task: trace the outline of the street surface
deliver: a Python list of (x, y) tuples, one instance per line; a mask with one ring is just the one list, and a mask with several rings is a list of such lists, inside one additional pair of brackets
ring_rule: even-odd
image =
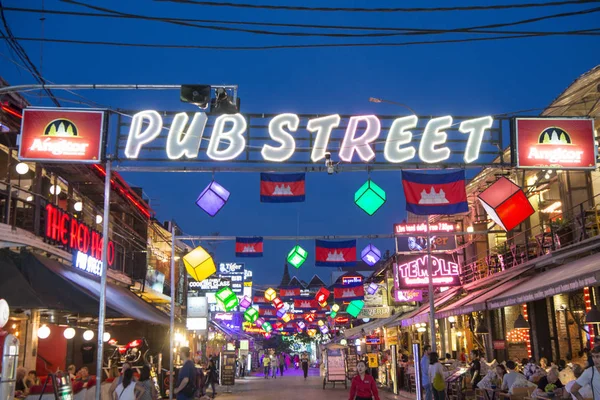
[[(269, 400), (273, 399), (292, 400), (347, 400), (349, 395), (350, 381), (347, 390), (343, 384), (337, 384), (334, 389), (332, 384), (327, 384), (325, 390), (318, 369), (309, 369), (309, 377), (305, 381), (301, 369), (296, 370), (292, 368), (285, 371), (283, 377), (265, 379), (262, 373), (241, 379), (237, 379), (231, 393), (225, 393), (226, 388), (217, 386), (217, 399)], [(380, 390), (381, 399), (389, 400), (396, 399), (406, 400), (411, 399), (410, 395), (396, 397), (386, 391)], [(213, 397), (210, 388), (206, 395)]]

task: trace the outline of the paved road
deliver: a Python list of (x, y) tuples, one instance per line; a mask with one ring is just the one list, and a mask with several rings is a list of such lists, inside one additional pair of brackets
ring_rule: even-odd
[[(250, 400), (348, 400), (350, 381), (347, 389), (338, 383), (334, 389), (332, 384), (327, 384), (325, 389), (323, 389), (322, 379), (319, 375), (319, 369), (309, 369), (309, 378), (305, 381), (301, 370), (292, 369), (284, 372), (284, 377), (264, 379), (264, 374), (259, 374), (243, 379), (236, 379), (236, 385), (231, 389), (232, 393), (225, 393), (227, 389), (223, 387), (217, 387), (217, 399), (230, 400), (236, 400), (241, 399)], [(385, 400), (414, 400), (414, 397), (403, 393), (399, 396), (395, 396), (384, 390), (380, 390), (380, 399)], [(211, 398), (211, 390), (209, 389), (208, 394)]]

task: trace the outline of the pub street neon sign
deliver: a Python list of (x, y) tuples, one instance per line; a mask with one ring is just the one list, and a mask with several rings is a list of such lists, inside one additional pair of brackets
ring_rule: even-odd
[[(427, 122), (418, 145), (414, 143), (412, 130), (417, 127), (418, 118), (415, 114), (395, 119), (389, 129), (384, 148), (384, 159), (390, 163), (404, 163), (418, 157), (423, 163), (434, 164), (450, 159), (451, 149), (446, 145), (448, 138), (446, 131), (452, 127), (453, 118), (449, 116), (432, 118)], [(246, 132), (248, 128), (245, 117), (239, 114), (223, 115), (216, 118), (206, 150), (207, 157), (214, 161), (230, 161), (242, 154), (247, 146)], [(206, 113), (199, 112), (194, 114), (190, 125), (188, 116), (185, 112), (176, 114), (169, 129), (165, 149), (168, 160), (197, 159), (208, 120)], [(372, 161), (375, 157), (374, 142), (380, 140), (381, 120), (375, 115), (350, 116), (339, 152), (339, 159), (345, 162), (351, 162), (356, 153), (363, 162)], [(300, 129), (300, 119), (297, 114), (285, 113), (276, 116), (271, 119), (268, 126), (268, 134), (273, 144), (262, 144), (261, 155), (263, 160), (271, 162), (285, 162), (293, 156), (296, 150), (296, 141), (293, 135)], [(157, 111), (147, 110), (136, 113), (133, 117), (127, 137), (124, 152), (126, 159), (138, 159), (141, 149), (159, 137), (163, 129), (163, 119)], [(340, 115), (335, 114), (321, 117), (309, 119), (304, 129), (315, 134), (311, 155), (312, 163), (325, 159), (332, 131), (340, 126), (341, 119)], [(479, 159), (480, 150), (485, 132), (492, 127), (494, 119), (490, 116), (461, 121), (458, 131), (468, 136), (463, 158), (466, 165)]]
[[(394, 273), (395, 289), (401, 289), (427, 287), (429, 281), (427, 270), (427, 255), (411, 257), (407, 261), (400, 263), (394, 264)], [(432, 279), (434, 286), (459, 286), (460, 282), (459, 278), (460, 272), (460, 268), (458, 263), (453, 261), (451, 256), (445, 255), (438, 255), (436, 256), (431, 256), (432, 272), (433, 274)]]
[[(103, 235), (77, 219), (70, 214), (50, 204), (46, 206), (46, 226), (45, 235), (47, 239), (57, 244), (62, 246), (73, 253), (73, 267), (98, 276), (102, 276), (102, 257)], [(107, 259), (109, 266), (113, 265), (115, 253), (114, 244), (109, 239)]]

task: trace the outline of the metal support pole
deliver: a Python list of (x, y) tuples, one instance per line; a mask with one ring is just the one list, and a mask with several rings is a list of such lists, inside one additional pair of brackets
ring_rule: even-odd
[(169, 399), (173, 400), (174, 380), (174, 360), (175, 356), (173, 350), (175, 346), (174, 342), (175, 338), (174, 332), (175, 322), (175, 235), (176, 235), (174, 222), (171, 226), (172, 241), (171, 248), (170, 289), (171, 302), (170, 319), (170, 348), (169, 355), (170, 353), (169, 380)]
[(422, 400), (422, 374), (420, 360), (420, 347), (418, 343), (413, 343), (413, 356), (414, 364), (415, 378), (415, 382), (416, 400)]
[(427, 215), (427, 260), (428, 282), (429, 301), (430, 315), (429, 321), (430, 325), (431, 342), (430, 344), (433, 352), (438, 351), (436, 350), (435, 331), (435, 310), (434, 299), (433, 278), (431, 258), (430, 228), (429, 217)]
[(391, 373), (393, 385), (393, 393), (397, 395), (398, 393), (398, 386), (397, 365), (397, 345), (390, 345), (391, 351), (392, 360), (391, 365)]
[(101, 263), (102, 267), (101, 284), (99, 306), (97, 345), (97, 352), (96, 373), (97, 381), (95, 393), (95, 400), (101, 400), (101, 390), (103, 359), (103, 344), (106, 302), (106, 294), (108, 259), (109, 227), (110, 209), (111, 173), (111, 161), (107, 160), (105, 170), (104, 204), (103, 217), (103, 233)]

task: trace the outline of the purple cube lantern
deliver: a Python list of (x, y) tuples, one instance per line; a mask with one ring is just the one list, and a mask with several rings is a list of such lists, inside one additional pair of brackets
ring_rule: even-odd
[(306, 324), (302, 321), (299, 321), (297, 324), (298, 328), (300, 329), (304, 329), (306, 328)]
[(283, 308), (280, 309), (276, 311), (278, 312), (276, 314), (278, 318), (282, 318), (286, 313), (286, 310)]
[(372, 266), (376, 264), (381, 258), (381, 251), (377, 248), (371, 244), (370, 244), (364, 248), (361, 252), (361, 258), (364, 262), (370, 266)]
[(377, 291), (379, 287), (380, 286), (376, 283), (371, 283), (367, 288), (367, 293), (370, 295), (374, 295)]
[(257, 319), (255, 323), (257, 327), (263, 327), (261, 326), (265, 323), (265, 319), (261, 317)]
[(252, 304), (252, 300), (247, 296), (245, 295), (240, 299), (239, 306), (242, 308), (247, 309)]
[(208, 214), (212, 217), (214, 217), (226, 203), (231, 193), (222, 186), (213, 180), (202, 192), (199, 196), (195, 204), (202, 209)]
[(319, 328), (322, 334), (324, 335), (328, 333), (329, 331), (328, 327), (325, 325), (324, 325)]

